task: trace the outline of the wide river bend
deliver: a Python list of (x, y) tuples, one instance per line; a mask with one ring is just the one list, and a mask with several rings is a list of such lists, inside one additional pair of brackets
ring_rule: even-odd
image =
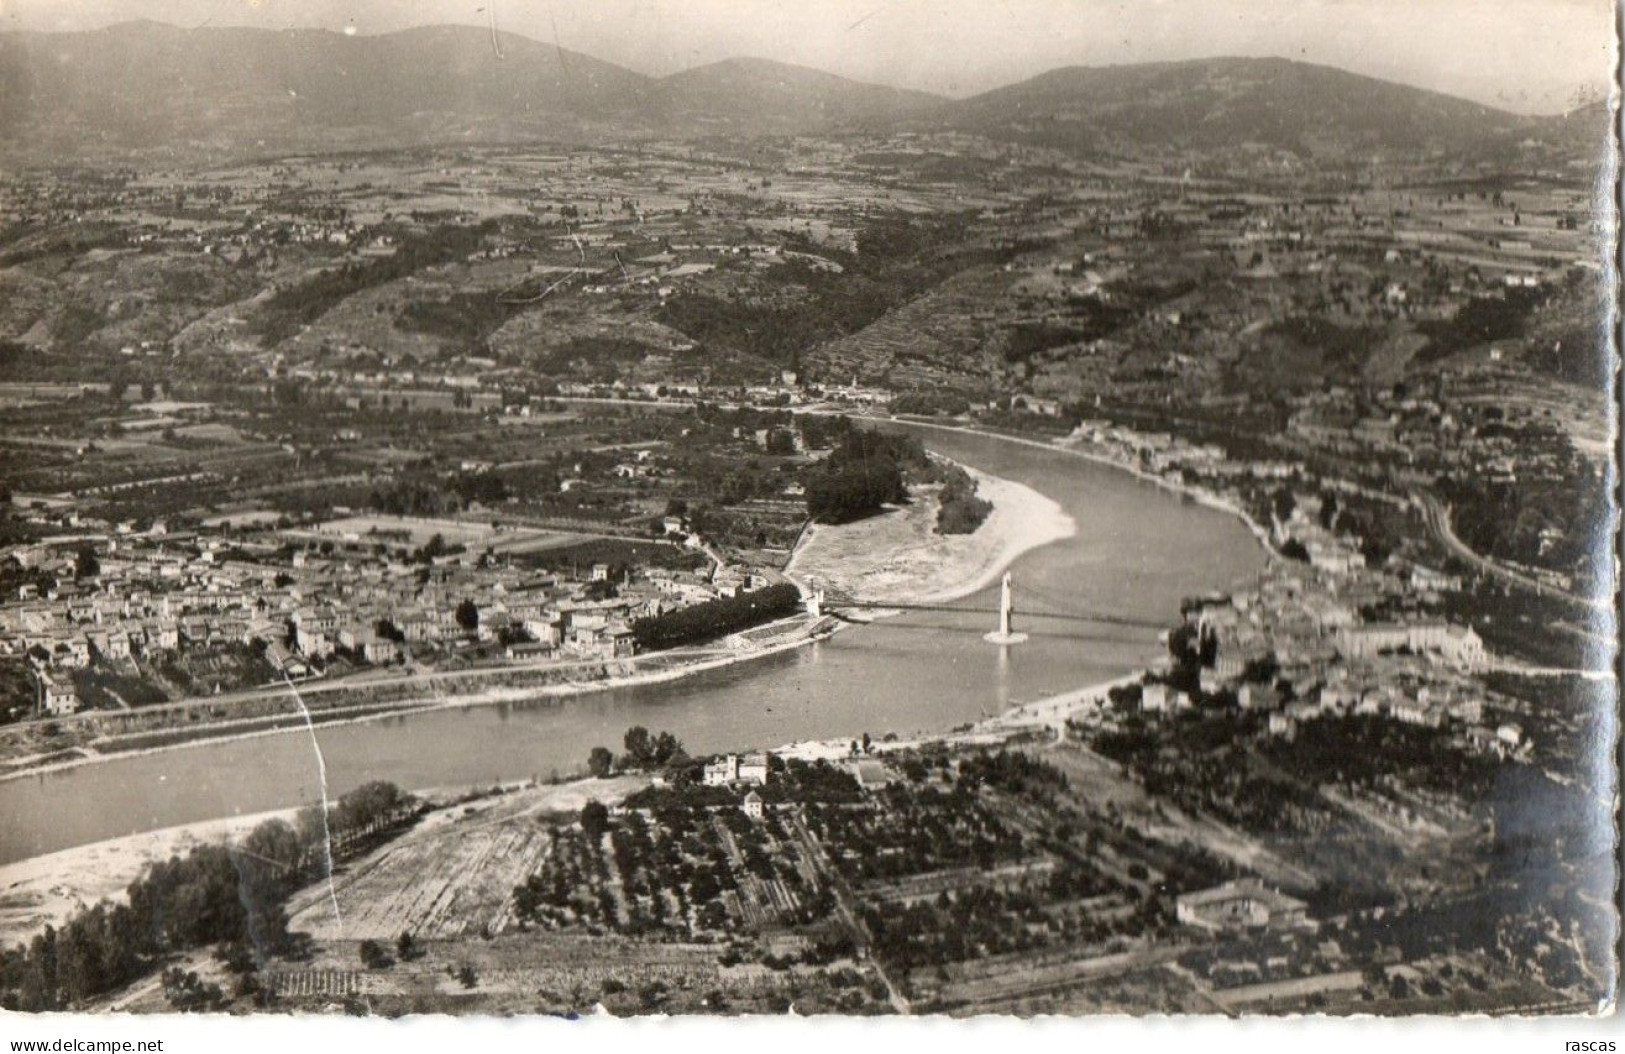
[[(618, 749), (625, 728), (636, 724), (674, 732), (693, 752), (771, 746), (801, 740), (942, 730), (993, 715), (1009, 707), (1121, 675), (1147, 664), (1159, 652), (1156, 630), (1060, 620), (1026, 622), (1029, 642), (1003, 650), (980, 639), (994, 625), (991, 614), (913, 611), (866, 626), (851, 627), (820, 643), (667, 682), (544, 700), (445, 709), (317, 729), (330, 795), (374, 778), (412, 788), (463, 786), (576, 771), (596, 744)], [(1019, 612), (1025, 581), (1049, 597), (1074, 597), (1078, 609), (1173, 624), (1181, 598), (1249, 580), (1263, 566), (1264, 554), (1244, 523), (1120, 471), (1074, 455), (983, 435), (893, 423), (919, 433), (933, 450), (989, 473), (1024, 483), (1057, 501), (1078, 523), (1077, 535), (1026, 553), (1012, 565)], [(213, 743), (90, 764), (0, 783), (0, 863), (157, 828), (315, 801), (322, 785), (311, 735), (302, 731)], [(997, 586), (954, 603), (987, 610), (997, 605)]]

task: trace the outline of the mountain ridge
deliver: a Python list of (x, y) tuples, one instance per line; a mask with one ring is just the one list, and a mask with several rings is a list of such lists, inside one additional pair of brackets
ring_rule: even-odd
[(442, 141), (539, 138), (588, 139), (605, 132), (644, 135), (788, 135), (835, 131), (958, 131), (1078, 152), (1136, 146), (1208, 151), (1255, 143), (1313, 156), (1345, 156), (1396, 151), (1469, 151), (1548, 127), (1562, 119), (1527, 117), (1442, 93), (1292, 59), (1226, 57), (1108, 66), (1067, 66), (960, 100), (858, 80), (757, 56), (722, 59), (658, 78), (522, 35), (463, 25), (431, 25), (373, 35), (350, 35), (325, 29), (183, 28), (148, 20), (76, 32), (0, 31), (0, 138), (72, 153), (76, 145), (99, 144), (135, 149), (177, 144), (412, 145)]
[(1465, 99), (1323, 65), (1276, 57), (1222, 57), (1108, 66), (1067, 66), (959, 101), (924, 115), (927, 123), (985, 135), (1071, 149), (1095, 149), (1131, 143), (1152, 143), (1187, 149), (1223, 148), (1250, 142), (1311, 154), (1346, 154), (1362, 148), (1388, 150), (1462, 149), (1545, 123), (1545, 119), (1525, 117)]

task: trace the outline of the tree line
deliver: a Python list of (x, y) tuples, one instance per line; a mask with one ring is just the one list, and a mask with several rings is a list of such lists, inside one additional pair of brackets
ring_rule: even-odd
[(993, 511), (992, 503), (979, 496), (976, 482), (964, 469), (955, 465), (948, 468), (944, 486), (939, 496), (939, 506), (936, 527), (939, 534), (973, 534)]
[(885, 504), (906, 502), (908, 496), (904, 478), (905, 466), (927, 464), (919, 440), (853, 428), (844, 433), (828, 458), (812, 469), (804, 485), (808, 513), (814, 520), (831, 523), (848, 522), (875, 513)]
[[(174, 953), (217, 943), (258, 959), (285, 949), (289, 942), (285, 904), (295, 891), (327, 870), (335, 858), (365, 844), (368, 837), (393, 829), (417, 815), (418, 802), (394, 785), (379, 780), (350, 791), (328, 809), (313, 805), (301, 811), (293, 824), (281, 819), (265, 820), (236, 845), (206, 845), (150, 865), (127, 887), (128, 903), (101, 902), (76, 912), (58, 929), (48, 926), (29, 943), (0, 953), (0, 1007), (33, 1012), (68, 1009), (132, 983)], [(186, 992), (185, 1005), (210, 1003), (188, 985), (165, 986)]]
[(800, 604), (800, 591), (793, 585), (781, 583), (737, 595), (704, 602), (669, 612), (636, 620), (631, 627), (639, 650), (649, 650), (668, 648), (710, 640), (792, 614)]
[(624, 754), (618, 759), (607, 747), (596, 746), (589, 752), (588, 770), (594, 777), (605, 778), (618, 768), (627, 771), (650, 771), (660, 769), (670, 763), (686, 761), (688, 756), (677, 736), (667, 731), (652, 733), (644, 726), (632, 726), (623, 737)]
[(273, 345), (291, 336), (352, 295), (405, 277), (419, 270), (465, 257), (476, 249), (483, 238), (495, 228), (489, 221), (472, 227), (442, 226), (415, 237), (402, 240), (393, 254), (325, 271), (299, 283), (279, 290), (266, 300), (256, 326), (266, 346)]

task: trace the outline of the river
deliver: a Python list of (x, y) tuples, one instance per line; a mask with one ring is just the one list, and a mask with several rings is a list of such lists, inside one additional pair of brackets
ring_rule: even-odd
[[(841, 632), (814, 645), (668, 682), (604, 691), (563, 699), (439, 710), (317, 730), (245, 739), (102, 762), (0, 783), (0, 863), (147, 830), (218, 817), (254, 813), (315, 800), (321, 791), (323, 763), (330, 795), (374, 778), (413, 788), (463, 786), (576, 771), (596, 744), (618, 750), (625, 728), (638, 724), (675, 733), (692, 752), (770, 746), (799, 740), (949, 729), (1049, 695), (1121, 675), (1146, 664), (1160, 651), (1155, 630), (1061, 620), (1030, 620), (1020, 626), (1032, 639), (1006, 650), (983, 642), (993, 615), (915, 611)], [(1019, 613), (1024, 581), (1052, 597), (1074, 597), (1075, 608), (1173, 624), (1182, 597), (1247, 581), (1264, 565), (1263, 552), (1242, 522), (1116, 470), (1060, 451), (948, 430), (919, 428), (932, 449), (976, 468), (1026, 484), (1056, 500), (1079, 524), (1076, 536), (1026, 553), (1012, 567)], [(996, 586), (955, 603), (989, 609), (997, 605)]]

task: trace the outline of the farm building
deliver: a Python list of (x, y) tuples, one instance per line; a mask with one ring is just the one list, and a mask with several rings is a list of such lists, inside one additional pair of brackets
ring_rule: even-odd
[(877, 788), (887, 786), (892, 780), (892, 772), (881, 761), (870, 758), (855, 758), (843, 762), (843, 766), (858, 782), (864, 788)]
[(1308, 922), (1305, 903), (1267, 887), (1256, 877), (1226, 883), (1220, 886), (1179, 896), (1176, 901), (1176, 917), (1180, 923), (1215, 930), (1258, 928), (1287, 928), (1301, 926)]

